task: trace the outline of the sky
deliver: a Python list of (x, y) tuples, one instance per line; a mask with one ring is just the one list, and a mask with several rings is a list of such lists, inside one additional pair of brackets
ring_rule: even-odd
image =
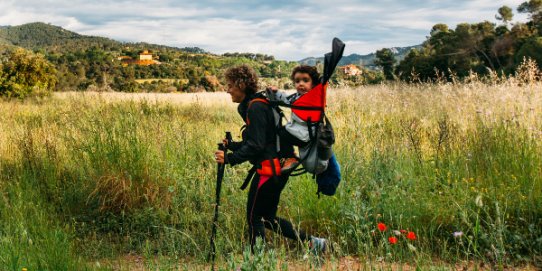
[(506, 5), (514, 10), (514, 21), (526, 21), (526, 15), (517, 13), (516, 9), (524, 0), (381, 0), (377, 1), (357, 0), (310, 1), (301, 0), (251, 1), (225, 0), (216, 1), (202, 0), (191, 1), (155, 0), (151, 1), (129, 0), (114, 1), (108, 0), (1, 0), (0, 5), (0, 25), (19, 25), (32, 22), (50, 23), (81, 34), (107, 37), (118, 41), (135, 42), (139, 41), (178, 47), (199, 47), (211, 53), (220, 54), (228, 52), (246, 52), (268, 54), (282, 60), (300, 60), (307, 57), (320, 57), (331, 50), (331, 40), (336, 36), (346, 43), (345, 54), (367, 54), (383, 48), (419, 45), (426, 39), (432, 26), (438, 23), (444, 23), (453, 28), (459, 23), (474, 23), (486, 20), (497, 23), (495, 16), (499, 7)]

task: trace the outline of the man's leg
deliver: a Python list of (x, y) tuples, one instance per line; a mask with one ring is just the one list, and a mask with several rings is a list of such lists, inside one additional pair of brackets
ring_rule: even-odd
[(279, 233), (285, 237), (295, 240), (305, 241), (309, 238), (304, 231), (296, 230), (291, 223), (287, 220), (276, 216), (281, 193), (287, 182), (289, 176), (280, 176), (275, 179), (271, 179), (259, 189), (263, 196), (264, 194), (265, 202), (261, 202), (265, 208), (265, 212), (262, 213), (265, 223), (264, 224), (267, 229), (270, 229), (277, 233)]
[(293, 227), (292, 223), (285, 219), (278, 217), (274, 217), (276, 218), (270, 221), (268, 220), (265, 221), (265, 227), (283, 235), (283, 236), (293, 240), (298, 240), (303, 242), (309, 240), (309, 236), (302, 230), (297, 230)]
[(247, 216), (248, 230), (251, 247), (252, 250), (258, 236), (264, 240), (265, 240), (265, 229), (263, 221), (263, 217), (261, 214), (261, 203), (258, 186), (260, 175), (256, 174), (251, 182), (248, 195), (247, 206), (246, 212)]

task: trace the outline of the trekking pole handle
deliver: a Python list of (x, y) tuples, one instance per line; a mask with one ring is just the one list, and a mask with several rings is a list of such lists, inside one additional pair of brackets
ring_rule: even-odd
[(227, 141), (227, 145), (229, 145), (232, 141), (233, 140), (232, 137), (231, 132), (227, 131), (225, 132), (226, 136), (225, 136)]

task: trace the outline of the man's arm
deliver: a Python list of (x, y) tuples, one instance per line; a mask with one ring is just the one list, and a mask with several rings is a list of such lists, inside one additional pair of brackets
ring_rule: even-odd
[(234, 165), (256, 158), (265, 150), (267, 140), (266, 127), (269, 125), (266, 113), (267, 107), (268, 105), (260, 102), (256, 102), (252, 104), (247, 113), (248, 122), (245, 134), (246, 132), (245, 140), (241, 142), (241, 146), (236, 150), (228, 154), (226, 159), (229, 164)]
[(227, 143), (227, 148), (232, 151), (236, 151), (240, 149), (243, 143), (242, 142), (238, 142), (232, 141)]

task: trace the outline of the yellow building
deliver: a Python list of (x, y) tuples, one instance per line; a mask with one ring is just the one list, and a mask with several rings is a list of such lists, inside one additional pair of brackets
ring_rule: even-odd
[(155, 59), (159, 59), (159, 57), (157, 56), (153, 56), (152, 52), (151, 52), (147, 50), (142, 50), (144, 51), (139, 52), (139, 56), (138, 59), (132, 59), (131, 57), (127, 56), (121, 56), (117, 58), (117, 59), (121, 61), (122, 65), (125, 66), (132, 64), (145, 66), (152, 65), (161, 64), (160, 62)]
[(354, 76), (360, 75), (362, 74), (362, 70), (359, 69), (356, 65), (350, 64), (349, 65), (341, 66), (340, 69), (343, 73), (347, 75)]

